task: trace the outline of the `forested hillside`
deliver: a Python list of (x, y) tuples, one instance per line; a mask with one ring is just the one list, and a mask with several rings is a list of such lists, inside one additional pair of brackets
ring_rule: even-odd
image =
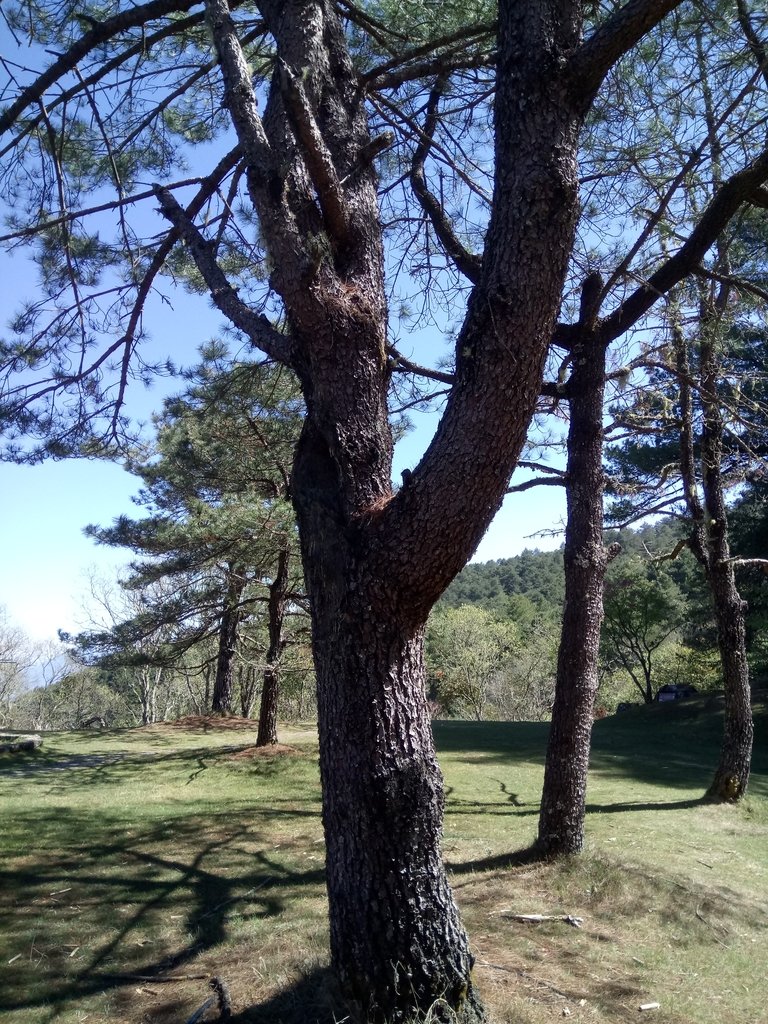
[[(481, 718), (547, 718), (554, 698), (557, 638), (564, 597), (563, 549), (555, 551), (527, 550), (512, 558), (467, 565), (448, 588), (430, 620), (431, 695), (439, 713)], [(667, 519), (636, 529), (608, 530), (605, 541), (621, 547), (607, 571), (604, 603), (606, 615), (601, 639), (598, 714), (614, 710), (619, 703), (652, 701), (663, 684), (695, 685), (699, 691), (722, 689), (712, 605), (701, 568), (688, 548), (679, 546), (686, 532), (676, 520)], [(765, 623), (768, 603), (768, 578), (757, 569), (744, 571), (744, 594), (749, 596), (748, 647), (754, 684), (764, 681), (768, 666)], [(763, 523), (764, 496), (757, 492), (746, 495), (736, 509), (738, 543), (747, 556), (760, 545)], [(506, 646), (499, 641), (500, 629), (505, 630)]]

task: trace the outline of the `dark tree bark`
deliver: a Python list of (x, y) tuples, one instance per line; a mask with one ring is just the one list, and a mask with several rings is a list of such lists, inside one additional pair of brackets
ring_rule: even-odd
[(156, 190), (163, 210), (188, 245), (220, 308), (268, 354), (290, 364), (299, 376), (306, 403), (306, 418), (291, 478), (312, 620), (317, 686), (332, 961), (346, 991), (371, 1021), (405, 1022), (427, 1013), (438, 1000), (451, 1020), (471, 1024), (485, 1017), (472, 983), (472, 956), (443, 869), (440, 847), (443, 795), (425, 698), (423, 630), (431, 606), (472, 553), (501, 503), (537, 400), (578, 216), (576, 154), (582, 119), (604, 74), (676, 1), (637, 0), (580, 50), (582, 4), (573, 0), (540, 0), (536, 4), (500, 3), (495, 116), (495, 184), (485, 249), (457, 343), (455, 376), (443, 417), (427, 454), (398, 493), (391, 491), (392, 444), (387, 405), (389, 367), (382, 241), (374, 168), (364, 156), (379, 145), (369, 134), (363, 94), (349, 57), (334, 3), (265, 1), (258, 4), (280, 55), (262, 119), (225, 0), (208, 0), (208, 20), (224, 78), (225, 99), (246, 161), (249, 191), (274, 268), (269, 282), (282, 299), (288, 331), (280, 335), (242, 304), (210, 257), (210, 251), (168, 192)]
[(279, 691), (279, 660), (284, 646), (283, 635), (283, 625), (288, 594), (288, 578), (289, 552), (285, 549), (279, 553), (276, 575), (269, 588), (268, 609), (268, 629), (269, 641), (264, 671), (256, 746), (272, 745), (278, 743), (277, 726), (277, 718)]
[(738, 801), (745, 795), (749, 783), (753, 738), (753, 724), (746, 642), (746, 605), (738, 591), (728, 536), (728, 516), (722, 470), (723, 460), (723, 419), (717, 392), (717, 383), (720, 369), (716, 339), (709, 334), (705, 324), (701, 344), (701, 398), (704, 416), (702, 435), (702, 486), (707, 527), (707, 572), (716, 619), (725, 695), (724, 737), (718, 766), (706, 796), (713, 801)]
[[(537, 843), (537, 849), (546, 857), (580, 852), (583, 846), (586, 791), (594, 701), (598, 683), (598, 660), (603, 609), (603, 585), (608, 556), (603, 544), (603, 400), (605, 384), (605, 347), (583, 321), (581, 334), (572, 348), (573, 369), (567, 387), (570, 409), (566, 487), (567, 501), (567, 523), (564, 552), (565, 598), (553, 711), (548, 743)], [(600, 286), (598, 282), (585, 281), (582, 296), (588, 295), (588, 284)]]
[[(703, 309), (700, 326), (699, 398), (702, 406), (703, 423), (700, 441), (703, 503), (699, 498), (694, 443), (694, 419), (691, 368), (687, 342), (680, 328), (674, 329), (680, 388), (681, 426), (681, 468), (685, 500), (692, 523), (690, 547), (703, 569), (709, 586), (717, 628), (725, 698), (724, 736), (718, 766), (706, 796), (713, 801), (736, 802), (746, 794), (750, 773), (753, 737), (753, 724), (746, 644), (745, 605), (738, 591), (728, 537), (728, 517), (722, 473), (723, 423), (717, 392), (719, 365), (712, 321), (715, 311)], [(725, 304), (727, 296), (723, 293), (720, 303)]]
[(234, 668), (240, 618), (240, 604), (245, 584), (245, 577), (242, 571), (231, 564), (227, 570), (227, 587), (220, 621), (216, 671), (212, 700), (212, 713), (217, 714), (228, 714), (232, 712), (233, 694)]

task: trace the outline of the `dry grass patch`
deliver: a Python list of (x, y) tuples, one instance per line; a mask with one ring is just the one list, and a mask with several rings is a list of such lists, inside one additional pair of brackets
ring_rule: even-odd
[[(183, 1024), (208, 996), (207, 980), (219, 975), (230, 988), (236, 1024), (338, 1024), (349, 1017), (327, 972), (327, 913), (316, 744), (312, 726), (280, 731), (284, 747), (254, 756), (248, 727), (230, 729), (216, 724), (48, 736), (37, 759), (8, 761), (0, 776), (4, 819), (0, 843), (0, 1024)], [(762, 981), (768, 971), (765, 937), (768, 920), (768, 802), (758, 753), (754, 795), (745, 807), (714, 808), (701, 804), (693, 785), (718, 755), (701, 737), (663, 733), (675, 719), (661, 716), (655, 733), (644, 718), (635, 732), (623, 721), (615, 734), (601, 722), (590, 788), (587, 855), (558, 863), (533, 863), (523, 854), (535, 831), (546, 731), (540, 724), (439, 723), (435, 730), (447, 784), (445, 847), (454, 888), (474, 946), (478, 986), (496, 1024), (547, 1024), (565, 1019), (583, 1024), (764, 1024)], [(584, 919), (580, 929), (555, 921), (531, 926), (512, 917), (519, 913), (570, 914)], [(649, 757), (649, 734), (665, 758), (659, 765)], [(658, 1010), (639, 1012), (645, 1002), (660, 1002)]]

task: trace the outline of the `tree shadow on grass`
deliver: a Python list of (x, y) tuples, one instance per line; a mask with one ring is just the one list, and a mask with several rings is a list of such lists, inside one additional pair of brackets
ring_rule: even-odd
[[(18, 755), (6, 755), (0, 762), (0, 776), (48, 783), (52, 777), (65, 784), (70, 777), (73, 784), (79, 787), (84, 784), (104, 784), (121, 785), (125, 780), (125, 773), (152, 765), (165, 765), (188, 761), (207, 767), (204, 761), (213, 763), (217, 760), (253, 747), (253, 741), (212, 747), (192, 747), (173, 750), (113, 751), (100, 751), (89, 753), (36, 752), (37, 756), (24, 758)], [(263, 774), (269, 772), (271, 767), (276, 772), (280, 769), (272, 765), (267, 758), (258, 765)]]
[(350, 1008), (341, 995), (334, 974), (327, 968), (317, 968), (303, 976), (292, 985), (283, 989), (264, 1002), (244, 1009), (230, 1018), (233, 1024), (341, 1024), (355, 1020), (350, 1014)]
[[(50, 1007), (50, 1021), (75, 1000), (133, 985), (137, 977), (152, 979), (180, 969), (227, 940), (230, 917), (236, 913), (240, 919), (274, 918), (281, 914), (309, 888), (321, 889), (324, 879), (323, 868), (297, 869), (262, 849), (248, 849), (244, 844), (272, 830), (270, 811), (260, 811), (260, 832), (255, 837), (246, 824), (235, 828), (229, 814), (209, 815), (202, 819), (164, 822), (145, 830), (122, 833), (116, 828), (99, 843), (97, 824), (81, 819), (77, 845), (71, 843), (58, 857), (45, 850), (39, 856), (30, 855), (17, 867), (0, 867), (0, 889), (7, 894), (7, 900), (0, 900), (0, 927), (9, 932), (15, 928), (13, 941), (19, 946), (32, 944), (41, 954), (37, 964), (22, 958), (7, 983), (2, 1001), (4, 1010), (20, 1011)], [(38, 933), (50, 912), (72, 927), (71, 935)], [(83, 945), (80, 957), (74, 962), (62, 942), (77, 935)], [(152, 956), (158, 926), (163, 929), (176, 919), (171, 940), (160, 938), (160, 950)], [(77, 932), (79, 913), (85, 912), (89, 930), (84, 936)], [(43, 986), (39, 977), (41, 969), (47, 975)], [(59, 823), (65, 832), (72, 822)], [(41, 829), (51, 824), (40, 820)]]

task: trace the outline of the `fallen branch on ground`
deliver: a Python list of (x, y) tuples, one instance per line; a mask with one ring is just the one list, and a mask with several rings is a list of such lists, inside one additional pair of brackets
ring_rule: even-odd
[(210, 979), (209, 985), (214, 991), (214, 995), (209, 998), (187, 1019), (186, 1024), (197, 1024), (202, 1018), (209, 1008), (218, 1002), (219, 1015), (218, 1020), (223, 1021), (230, 1019), (231, 1015), (231, 1001), (228, 988), (225, 982), (217, 977)]
[(551, 921), (561, 921), (579, 929), (583, 923), (583, 919), (569, 914), (554, 915), (540, 914), (519, 914), (502, 911), (502, 915), (513, 920), (520, 921), (526, 923), (539, 923)]

